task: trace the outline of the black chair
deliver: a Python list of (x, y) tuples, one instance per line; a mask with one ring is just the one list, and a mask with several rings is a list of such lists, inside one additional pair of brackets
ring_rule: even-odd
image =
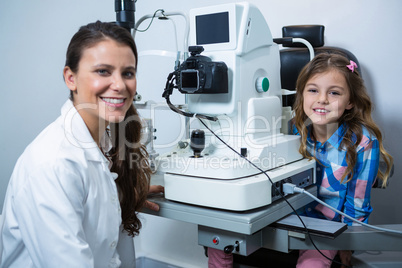
[[(295, 38), (302, 38), (309, 42), (312, 46), (316, 55), (320, 53), (338, 53), (357, 63), (360, 75), (361, 73), (360, 65), (354, 54), (347, 50), (342, 48), (327, 46), (324, 45), (324, 33), (325, 27), (322, 25), (293, 25), (291, 26), (284, 26), (282, 29), (282, 38), (277, 38), (273, 41), (282, 45), (284, 49), (280, 49), (280, 58), (281, 68), (280, 72), (282, 89), (294, 91), (296, 87), (296, 80), (301, 70), (310, 60), (310, 54), (308, 48), (303, 44), (291, 41)], [(294, 101), (294, 95), (283, 95), (283, 106), (292, 106)]]

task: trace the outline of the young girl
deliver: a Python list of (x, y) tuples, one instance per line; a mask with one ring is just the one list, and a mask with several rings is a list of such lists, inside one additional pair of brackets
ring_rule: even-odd
[[(117, 248), (122, 229), (131, 236), (139, 233), (141, 223), (136, 212), (147, 204), (146, 197), (149, 191), (150, 170), (145, 149), (140, 143), (141, 124), (133, 104), (133, 98), (136, 92), (137, 49), (129, 31), (112, 23), (97, 22), (81, 27), (71, 40), (67, 50), (66, 61), (63, 73), (65, 82), (70, 91), (70, 98), (61, 109), (61, 116), (44, 130), (26, 149), (16, 164), (7, 190), (0, 229), (0, 267), (118, 267), (122, 264)], [(162, 187), (151, 187), (151, 191), (162, 191)], [(149, 204), (151, 208), (157, 209), (156, 204)]]
[[(363, 81), (357, 69), (357, 65), (343, 56), (336, 54), (321, 53), (303, 68), (298, 78), (296, 86), (296, 100), (294, 106), (295, 115), (294, 122), (294, 133), (301, 135), (301, 143), (299, 151), (304, 157), (317, 160), (317, 177), (318, 197), (325, 202), (359, 221), (367, 222), (372, 209), (370, 202), (371, 188), (376, 179), (381, 179), (384, 188), (392, 166), (393, 158), (384, 150), (381, 132), (371, 117), (372, 104), (364, 86)], [(308, 216), (344, 222), (351, 226), (354, 222), (343, 217), (317, 202), (313, 202), (305, 207), (303, 213)], [(299, 256), (297, 267), (331, 267), (331, 262), (315, 250), (301, 250)], [(339, 253), (342, 263), (350, 265), (351, 251), (341, 251)], [(381, 157), (388, 166), (384, 174), (379, 169), (379, 161)], [(337, 254), (336, 250), (322, 250), (322, 252), (331, 259)]]

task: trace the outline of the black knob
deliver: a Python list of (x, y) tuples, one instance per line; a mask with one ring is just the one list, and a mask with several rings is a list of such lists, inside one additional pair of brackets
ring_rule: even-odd
[(205, 134), (203, 130), (197, 129), (192, 131), (190, 141), (190, 146), (193, 151), (194, 151), (194, 157), (200, 157), (201, 155), (202, 150), (205, 148)]
[(230, 246), (226, 246), (224, 249), (224, 253), (226, 254), (229, 254), (233, 252), (234, 250), (234, 246), (232, 245), (228, 245)]

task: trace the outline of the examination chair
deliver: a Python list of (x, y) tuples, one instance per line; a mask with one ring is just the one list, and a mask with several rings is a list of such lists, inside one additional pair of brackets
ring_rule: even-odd
[[(336, 53), (341, 54), (354, 61), (358, 66), (359, 73), (362, 75), (362, 71), (359, 63), (356, 57), (348, 50), (336, 47), (324, 46), (324, 33), (325, 27), (322, 25), (295, 25), (293, 26), (286, 26), (282, 28), (282, 38), (274, 39), (274, 42), (282, 45), (283, 49), (280, 50), (280, 56), (281, 68), (280, 72), (282, 89), (290, 92), (295, 91), (297, 78), (301, 70), (310, 60), (310, 54), (308, 49), (304, 44), (292, 42), (292, 38), (302, 38), (308, 41), (313, 47), (315, 55), (322, 53)], [(268, 267), (295, 268), (298, 257), (297, 249), (289, 253), (285, 253), (262, 248), (248, 256), (234, 255), (234, 267), (246, 268), (257, 267)], [(283, 94), (283, 107), (292, 107), (295, 99), (295, 94)], [(381, 183), (377, 180), (373, 188), (381, 187)], [(333, 268), (341, 266), (334, 263), (331, 267)]]

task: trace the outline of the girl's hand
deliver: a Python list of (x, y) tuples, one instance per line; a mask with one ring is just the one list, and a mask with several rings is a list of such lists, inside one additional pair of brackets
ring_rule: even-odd
[[(164, 193), (164, 187), (160, 185), (151, 185), (148, 194), (153, 194)], [(159, 205), (153, 202), (151, 202), (147, 200), (144, 206), (149, 209), (156, 211), (159, 211)]]

